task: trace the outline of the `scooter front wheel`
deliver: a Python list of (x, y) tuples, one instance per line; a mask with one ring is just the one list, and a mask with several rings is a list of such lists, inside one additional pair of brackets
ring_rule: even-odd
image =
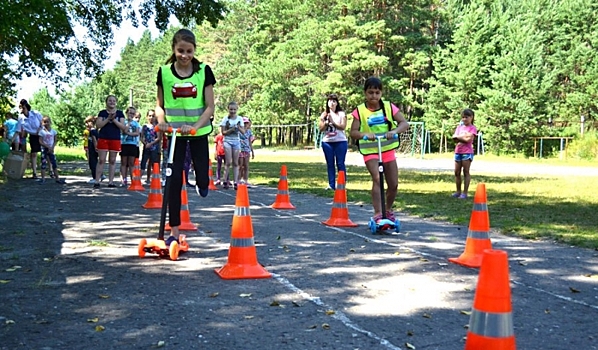
[(146, 254), (145, 248), (147, 244), (147, 241), (144, 237), (140, 242), (138, 246), (138, 254), (140, 258), (144, 258)]

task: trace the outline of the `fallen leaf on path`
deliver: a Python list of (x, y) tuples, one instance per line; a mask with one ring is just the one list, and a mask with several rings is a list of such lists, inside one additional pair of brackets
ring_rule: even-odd
[(165, 342), (163, 341), (158, 341), (157, 346), (157, 347), (161, 347), (165, 346)]
[(394, 252), (394, 255), (398, 256), (399, 254), (400, 256), (400, 252), (396, 251), (398, 252)]
[(301, 307), (301, 306), (298, 302), (294, 301), (292, 301), (292, 305), (296, 307)]
[(240, 297), (245, 298), (249, 297), (253, 294), (249, 293), (243, 293), (239, 295)]
[(54, 260), (51, 258), (44, 258), (43, 261), (47, 261), (48, 262)]
[(408, 330), (407, 333), (408, 336), (413, 336), (414, 334), (414, 332), (410, 330)]
[(350, 248), (349, 251), (351, 252), (355, 252), (355, 249), (354, 248)]
[(317, 327), (317, 325), (311, 325), (307, 328), (310, 329), (316, 329)]
[(255, 317), (251, 315), (247, 315), (243, 317), (246, 319), (252, 319)]
[(0, 280), (0, 284), (5, 284), (10, 282), (10, 280)]
[(87, 319), (87, 322), (93, 323), (97, 323), (99, 320), (100, 319), (96, 317), (94, 318)]
[(545, 314), (550, 314), (551, 311), (549, 309), (545, 309), (544, 313), (545, 311)]
[(571, 287), (569, 287), (570, 291), (573, 293), (580, 293), (581, 291), (575, 288)]
[(424, 258), (423, 258), (418, 259), (422, 262), (428, 262), (428, 259)]
[(14, 266), (5, 270), (7, 272), (13, 272), (19, 269), (21, 269), (21, 266)]
[(334, 315), (335, 313), (335, 311), (333, 310), (326, 310), (325, 313), (327, 315)]
[(107, 299), (111, 297), (108, 295), (101, 294), (100, 296), (99, 294), (99, 298), (103, 299)]
[(97, 332), (101, 332), (105, 330), (105, 327), (101, 325), (97, 325), (95, 328), (96, 333)]
[(9, 319), (5, 321), (6, 326), (7, 325), (11, 324), (15, 324), (15, 322), (16, 321), (12, 320)]
[(280, 234), (279, 237), (278, 235), (276, 239), (278, 240), (282, 239), (281, 238)]
[(273, 300), (270, 304), (270, 306), (281, 306), (279, 302), (277, 300)]
[(219, 292), (215, 292), (211, 294), (210, 293), (209, 297), (213, 298), (218, 296), (219, 294)]
[(405, 343), (406, 348), (409, 349), (415, 349), (417, 348), (413, 345), (409, 343)]
[(439, 266), (448, 266), (448, 263), (438, 263)]
[(467, 315), (471, 315), (471, 311), (466, 311), (462, 310), (461, 312), (460, 310), (460, 314)]
[(322, 323), (322, 328), (325, 329), (330, 329), (330, 325), (326, 323), (324, 323), (323, 325)]
[(422, 315), (422, 317), (431, 319), (433, 317), (429, 314), (425, 313)]

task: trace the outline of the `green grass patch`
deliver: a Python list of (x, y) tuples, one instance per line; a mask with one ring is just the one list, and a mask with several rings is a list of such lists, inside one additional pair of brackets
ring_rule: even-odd
[(108, 246), (109, 245), (106, 241), (100, 240), (91, 240), (86, 242), (89, 246), (104, 247)]
[[(592, 177), (483, 175), (473, 175), (471, 189), (472, 198), (478, 183), (485, 183), (487, 194), (491, 228), (505, 234), (530, 239), (551, 239), (577, 246), (598, 249), (598, 193), (592, 190), (598, 186), (598, 178)], [(400, 169), (399, 182), (399, 192), (394, 208), (402, 212), (421, 217), (435, 219), (468, 226), (472, 208), (473, 199), (459, 200), (449, 197), (454, 190), (454, 177), (452, 171), (440, 172), (425, 172)], [(327, 186), (326, 170), (323, 160), (299, 154), (289, 158), (270, 154), (267, 159), (257, 158), (251, 164), (250, 178), (252, 183), (274, 186), (278, 184), (281, 164), (287, 165), (289, 186), (291, 190), (330, 198), (332, 193), (323, 189)], [(364, 167), (347, 166), (347, 195), (349, 201), (371, 206), (370, 190), (372, 181)], [(496, 159), (505, 162), (511, 159)]]

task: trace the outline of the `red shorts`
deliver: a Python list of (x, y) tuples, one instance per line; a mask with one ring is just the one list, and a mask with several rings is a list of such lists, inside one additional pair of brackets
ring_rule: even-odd
[(122, 141), (118, 140), (98, 139), (97, 146), (97, 150), (100, 151), (111, 151), (120, 152), (121, 150), (121, 142)]
[[(396, 150), (393, 149), (388, 151), (382, 152), (382, 159), (383, 163), (387, 163), (396, 160)], [(373, 154), (365, 155), (364, 156), (364, 163), (365, 163), (370, 160), (374, 159), (378, 160), (378, 153)]]

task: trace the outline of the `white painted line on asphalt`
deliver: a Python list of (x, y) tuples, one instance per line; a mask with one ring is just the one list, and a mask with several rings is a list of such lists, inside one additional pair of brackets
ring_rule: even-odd
[(543, 289), (531, 286), (517, 281), (511, 280), (512, 283), (518, 285), (534, 290), (540, 292), (550, 295), (559, 299), (574, 303), (588, 307), (598, 310), (598, 306), (596, 305), (589, 304), (585, 302), (581, 301), (565, 296), (548, 291), (547, 291)]
[[(380, 342), (380, 344), (389, 349), (396, 350), (402, 350), (401, 348), (393, 344), (387, 340), (373, 333), (362, 328), (358, 325), (354, 323), (341, 311), (335, 309), (335, 313), (331, 315), (331, 317), (343, 323), (347, 327), (365, 335)], [(333, 307), (325, 303), (318, 297), (310, 295), (297, 287), (285, 278), (272, 272), (272, 276), (284, 286), (298, 294), (305, 299), (319, 306), (329, 309), (334, 309)]]

